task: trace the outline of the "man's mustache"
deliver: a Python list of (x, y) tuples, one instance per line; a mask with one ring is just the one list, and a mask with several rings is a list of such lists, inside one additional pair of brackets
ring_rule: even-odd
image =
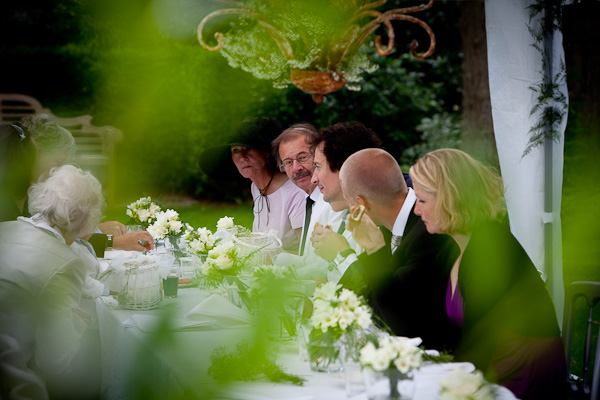
[(307, 170), (303, 170), (305, 171), (299, 172), (293, 175), (293, 179), (296, 180), (305, 176), (310, 176), (313, 174), (309, 171)]

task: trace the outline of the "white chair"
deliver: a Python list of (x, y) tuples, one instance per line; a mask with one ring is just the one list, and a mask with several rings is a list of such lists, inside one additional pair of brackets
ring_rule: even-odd
[(91, 124), (92, 116), (88, 115), (66, 118), (55, 116), (48, 108), (44, 108), (38, 100), (28, 95), (0, 93), (0, 123), (9, 123), (18, 122), (21, 118), (41, 113), (51, 115), (55, 118), (58, 124), (66, 128), (72, 133), (76, 143), (76, 162), (80, 167), (91, 170), (101, 183), (105, 184), (109, 177), (110, 162), (114, 149), (114, 144), (122, 138), (122, 132), (116, 128), (109, 126), (98, 127)]

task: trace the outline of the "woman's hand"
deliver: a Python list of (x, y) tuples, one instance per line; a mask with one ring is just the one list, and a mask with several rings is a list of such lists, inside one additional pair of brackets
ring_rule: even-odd
[(350, 217), (357, 206), (351, 208), (347, 218), (346, 229), (351, 232), (354, 239), (360, 246), (366, 250), (367, 254), (372, 254), (385, 246), (385, 241), (382, 233), (380, 230), (366, 213), (364, 213), (358, 222), (351, 218)]
[(154, 244), (153, 237), (146, 231), (134, 231), (118, 237), (113, 238), (113, 248), (125, 250), (136, 251), (143, 251), (150, 250), (154, 248)]
[(109, 234), (114, 236), (112, 237), (116, 237), (127, 234), (128, 230), (125, 225), (117, 221), (106, 221), (99, 224), (98, 227), (103, 234)]

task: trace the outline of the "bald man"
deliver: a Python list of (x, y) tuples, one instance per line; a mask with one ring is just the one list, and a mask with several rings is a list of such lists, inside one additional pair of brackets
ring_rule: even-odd
[[(374, 309), (397, 336), (421, 337), (426, 348), (451, 349), (454, 345), (457, 332), (447, 317), (445, 308), (446, 292), (450, 270), (459, 250), (450, 237), (443, 235), (432, 235), (428, 233), (423, 222), (413, 211), (417, 200), (413, 190), (407, 187), (402, 171), (393, 156), (381, 149), (365, 149), (351, 155), (342, 166), (340, 173), (342, 192), (350, 207), (365, 206), (365, 214), (359, 223), (350, 218), (345, 229), (352, 231), (353, 239), (367, 251), (351, 268), (361, 270), (371, 290), (371, 301)], [(391, 243), (387, 244), (383, 233), (387, 230), (392, 234)]]

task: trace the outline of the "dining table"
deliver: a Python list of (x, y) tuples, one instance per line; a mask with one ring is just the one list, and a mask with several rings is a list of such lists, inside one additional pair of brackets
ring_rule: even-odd
[[(180, 285), (176, 297), (164, 297), (158, 305), (149, 309), (126, 309), (112, 296), (100, 296), (95, 301), (95, 309), (99, 332), (101, 353), (101, 397), (106, 400), (145, 399), (219, 399), (264, 400), (286, 399), (293, 400), (335, 400), (340, 399), (369, 400), (360, 373), (351, 375), (349, 370), (330, 373), (313, 371), (303, 354), (296, 336), (264, 337), (264, 332), (256, 329), (251, 319), (243, 319), (246, 312), (228, 298), (225, 293), (197, 286)], [(286, 372), (304, 379), (301, 385), (285, 382), (274, 383), (265, 379), (223, 382), (216, 381), (210, 372), (216, 358), (244, 343), (252, 344), (258, 341), (267, 344), (274, 362)], [(470, 363), (452, 363), (434, 364), (427, 361), (414, 375), (414, 400), (433, 400), (439, 397), (439, 381), (457, 367), (465, 368), (469, 372), (475, 369)], [(495, 384), (496, 399), (507, 400), (517, 399), (511, 391)], [(122, 251), (115, 250), (100, 260), (101, 268), (106, 269), (114, 257)]]

